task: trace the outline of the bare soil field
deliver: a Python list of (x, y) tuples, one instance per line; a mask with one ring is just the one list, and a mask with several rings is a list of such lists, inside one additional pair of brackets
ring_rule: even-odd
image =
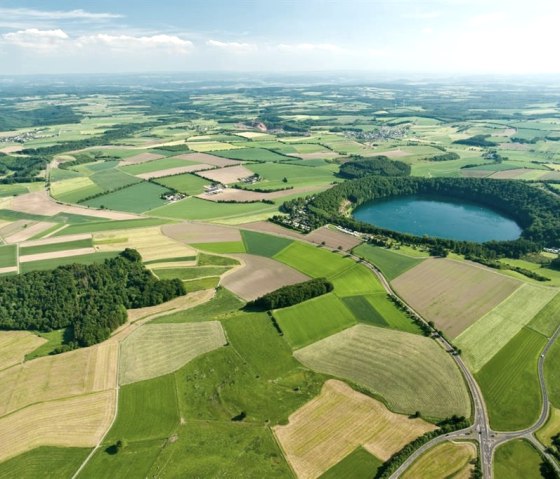
[(225, 184), (229, 184), (238, 182), (242, 178), (251, 176), (255, 173), (243, 166), (238, 165), (238, 166), (227, 167), (218, 169), (203, 171), (198, 175), (213, 181)]
[(20, 242), (25, 241), (30, 238), (37, 235), (53, 226), (56, 223), (46, 222), (30, 222), (33, 224), (29, 225), (29, 221), (24, 220), (22, 221), (27, 222), (28, 226), (9, 236), (5, 238), (7, 243), (11, 243), (12, 244)]
[(20, 256), (19, 261), (21, 263), (25, 263), (37, 261), (44, 260), (59, 258), (64, 258), (95, 253), (95, 249), (91, 247), (86, 248), (82, 248), (63, 251), (58, 251), (54, 252), (33, 254), (31, 255)]
[(208, 165), (220, 167), (223, 167), (235, 165), (239, 165), (242, 161), (218, 157), (216, 156), (204, 153), (192, 153), (188, 154), (184, 154), (173, 157), (185, 160), (199, 162)]
[(185, 173), (189, 173), (199, 171), (211, 169), (213, 168), (212, 166), (203, 164), (195, 165), (171, 168), (142, 174), (134, 175), (143, 179), (147, 179), (158, 178)]
[(4, 460), (40, 446), (79, 447), (94, 447), (101, 439), (112, 422), (116, 407), (115, 389), (92, 394), (32, 405), (11, 415), (0, 418), (0, 461)]
[(99, 210), (82, 207), (63, 204), (59, 204), (49, 196), (46, 191), (39, 191), (18, 196), (12, 199), (8, 207), (13, 210), (25, 213), (49, 216), (53, 216), (59, 213), (65, 213), (117, 220), (134, 219), (141, 217), (133, 214), (106, 210)]
[(288, 285), (306, 281), (309, 277), (282, 263), (276, 261), (272, 259), (259, 256), (246, 254), (230, 255), (241, 261), (242, 266), (233, 269), (222, 277), (221, 284), (245, 300), (248, 301), (255, 299), (279, 288)]
[(329, 228), (325, 226), (320, 228), (319, 228), (306, 235), (305, 240), (318, 244), (324, 242), (326, 246), (335, 249), (341, 246), (344, 251), (350, 250), (361, 243), (362, 240), (354, 236), (338, 230), (329, 229)]
[(18, 270), (17, 266), (13, 266), (11, 267), (6, 267), (0, 268), (0, 274), (4, 274), (8, 273), (17, 272)]
[(167, 374), (177, 370), (196, 357), (225, 345), (227, 341), (220, 322), (216, 321), (176, 324), (148, 324), (138, 329), (124, 340), (121, 344), (119, 363), (120, 384), (127, 384), (144, 380)]
[(159, 159), (164, 157), (164, 155), (157, 154), (146, 152), (126, 158), (126, 159), (121, 161), (119, 165), (122, 166), (133, 165), (147, 162)]
[(288, 425), (276, 426), (273, 430), (289, 462), (299, 479), (315, 479), (343, 459), (361, 445), (379, 459), (384, 461), (412, 440), (426, 432), (434, 430), (435, 426), (420, 419), (411, 419), (407, 416), (392, 413), (380, 402), (356, 391), (343, 382), (336, 380), (328, 380), (324, 385), (320, 395), (303, 406), (290, 416)]
[(8, 368), (22, 362), (26, 354), (30, 353), (46, 342), (47, 340), (35, 334), (24, 331), (2, 331), (0, 334), (0, 370)]
[(192, 223), (185, 222), (180, 224), (164, 225), (161, 229), (163, 234), (175, 240), (187, 243), (202, 243), (225, 242), (230, 242), (243, 241), (237, 228), (216, 225), (212, 224)]
[(433, 321), (438, 329), (442, 329), (450, 338), (454, 338), (500, 303), (522, 285), (521, 281), (496, 273), (489, 269), (472, 263), (455, 261), (448, 259), (428, 259), (398, 277), (392, 281), (393, 288), (415, 309), (427, 319)]
[(306, 236), (294, 230), (289, 229), (268, 221), (257, 221), (239, 225), (241, 228), (253, 231), (268, 233), (280, 236), (302, 240), (306, 239)]

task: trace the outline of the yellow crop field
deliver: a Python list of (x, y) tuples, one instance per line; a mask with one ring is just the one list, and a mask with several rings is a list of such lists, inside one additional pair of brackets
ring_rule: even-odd
[(22, 362), (24, 359), (25, 355), (33, 351), (46, 342), (46, 339), (31, 333), (22, 331), (4, 331), (0, 333), (0, 370), (8, 368)]
[(119, 361), (120, 383), (127, 384), (159, 376), (170, 373), (178, 369), (191, 360), (200, 355), (223, 346), (227, 342), (221, 324), (217, 320), (198, 323), (168, 324), (147, 324), (130, 334), (121, 344), (121, 352)]
[(119, 251), (125, 248), (134, 248), (141, 254), (144, 261), (150, 261), (168, 258), (175, 258), (192, 256), (196, 256), (196, 251), (188, 246), (172, 239), (164, 235), (161, 231), (160, 227), (152, 227), (148, 228), (143, 228), (127, 230), (120, 230), (94, 234), (94, 242), (95, 246), (98, 251)]
[(39, 446), (82, 447), (92, 447), (96, 445), (110, 425), (115, 412), (116, 398), (116, 390), (110, 390), (87, 395), (32, 405), (7, 416), (0, 418), (0, 461), (7, 459)]
[(361, 445), (375, 456), (384, 461), (412, 440), (429, 431), (434, 430), (435, 426), (420, 419), (412, 419), (406, 416), (392, 413), (380, 402), (356, 391), (343, 382), (336, 380), (329, 380), (324, 385), (321, 394), (303, 406), (290, 416), (288, 425), (276, 426), (273, 430), (288, 460), (299, 479), (315, 479), (343, 459)]
[(411, 467), (402, 475), (402, 479), (437, 479), (451, 477), (470, 477), (470, 472), (472, 468), (471, 461), (476, 458), (477, 452), (475, 445), (469, 442), (446, 442), (436, 446), (425, 453), (417, 460), (413, 463)]
[(71, 192), (75, 191), (92, 186), (95, 186), (95, 183), (87, 177), (78, 177), (59, 181), (53, 182), (51, 186), (51, 194), (55, 197)]

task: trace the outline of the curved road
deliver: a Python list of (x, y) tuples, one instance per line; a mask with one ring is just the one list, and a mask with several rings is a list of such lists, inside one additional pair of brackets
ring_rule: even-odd
[[(489, 479), (493, 477), (492, 465), (494, 452), (496, 447), (514, 439), (525, 439), (529, 441), (546, 457), (556, 470), (560, 474), (560, 467), (554, 458), (546, 452), (546, 448), (535, 438), (534, 433), (542, 427), (548, 419), (550, 408), (550, 403), (544, 377), (544, 362), (548, 352), (560, 334), (560, 325), (549, 339), (539, 358), (538, 365), (538, 374), (542, 399), (542, 407), (539, 419), (530, 427), (522, 430), (510, 432), (501, 432), (493, 431), (490, 427), (485, 402), (477, 382), (459, 355), (453, 354), (454, 348), (444, 337), (439, 336), (435, 339), (443, 349), (450, 353), (461, 371), (471, 394), (473, 402), (473, 425), (468, 428), (437, 437), (420, 447), (391, 475), (391, 479), (398, 479), (411, 464), (427, 450), (447, 440), (476, 440), (479, 444), (481, 470), (484, 478)], [(396, 294), (380, 270), (366, 260), (354, 255), (350, 254), (353, 259), (365, 265), (378, 277), (386, 292), (398, 298), (409, 311), (427, 325), (427, 321)]]

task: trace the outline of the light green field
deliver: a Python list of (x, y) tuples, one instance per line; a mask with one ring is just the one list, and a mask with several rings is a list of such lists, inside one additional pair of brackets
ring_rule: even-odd
[(367, 294), (371, 294), (385, 291), (383, 287), (373, 272), (363, 265), (359, 264), (355, 264), (349, 268), (336, 273), (327, 278), (334, 284), (335, 292), (339, 297)]
[(537, 331), (546, 336), (551, 336), (560, 324), (560, 293), (558, 293), (531, 321), (528, 325), (528, 327)]
[(273, 257), (275, 259), (292, 267), (311, 277), (328, 277), (344, 269), (351, 268), (354, 264), (353, 260), (343, 258), (340, 254), (332, 252), (328, 250), (298, 242), (294, 242)]
[(209, 181), (194, 175), (186, 173), (187, 174), (176, 175), (159, 178), (155, 181), (165, 186), (189, 195), (196, 195), (202, 193), (204, 190), (204, 186), (209, 184)]
[(93, 181), (105, 191), (109, 191), (129, 185), (141, 182), (141, 180), (116, 169), (109, 169), (97, 172), (90, 177)]
[(463, 356), (471, 369), (475, 372), (479, 370), (526, 325), (530, 322), (547, 303), (557, 294), (557, 290), (539, 287), (528, 284), (524, 284), (516, 290), (504, 301), (468, 328), (455, 339), (455, 343), (463, 352)]
[(542, 401), (537, 372), (537, 364), (539, 356), (547, 341), (546, 337), (528, 328), (524, 328), (485, 365), (476, 375), (477, 380), (485, 399), (492, 429), (500, 431), (509, 431), (523, 429), (532, 425), (538, 418), (540, 414)]
[(67, 479), (71, 477), (89, 453), (90, 449), (78, 448), (39, 447), (1, 463), (0, 464), (0, 479)]
[(247, 253), (268, 257), (274, 257), (278, 253), (291, 244), (293, 240), (252, 231), (244, 230), (240, 231), (245, 247)]
[(17, 264), (17, 249), (16, 245), (5, 245), (0, 247), (0, 268), (16, 266)]
[(136, 330), (121, 343), (119, 361), (120, 384), (127, 384), (157, 377), (177, 370), (185, 364), (200, 355), (213, 350), (222, 346), (227, 342), (220, 323), (215, 321), (209, 322), (173, 324), (150, 324)]
[(76, 240), (67, 242), (55, 243), (34, 246), (24, 247), (20, 247), (20, 256), (32, 255), (37, 254), (48, 253), (52, 252), (74, 250), (74, 249), (91, 248), (93, 245), (91, 237), (86, 239)]
[(218, 287), (220, 280), (220, 276), (212, 276), (208, 277), (186, 281), (183, 282), (185, 288), (188, 293), (202, 290), (211, 289)]
[(239, 148), (241, 149), (230, 150), (222, 152), (215, 152), (216, 156), (226, 157), (227, 158), (248, 161), (272, 162), (284, 161), (290, 159), (285, 156), (266, 149), (256, 148)]
[(28, 188), (23, 185), (15, 184), (11, 185), (3, 184), (1, 188), (0, 189), (0, 198), (10, 196), (15, 196), (29, 192)]
[(378, 268), (388, 280), (391, 280), (420, 263), (423, 259), (419, 258), (414, 258), (400, 253), (396, 251), (367, 244), (364, 243), (353, 249), (353, 253), (364, 258)]
[(90, 196), (103, 192), (103, 188), (96, 184), (87, 177), (80, 177), (56, 182), (51, 185), (51, 192), (53, 197), (58, 200), (69, 203), (76, 203)]
[(514, 440), (498, 447), (495, 452), (494, 459), (494, 475), (495, 479), (525, 479), (542, 477), (540, 473), (540, 466), (542, 459), (540, 454), (528, 441), (522, 440)]
[(452, 478), (464, 478), (471, 477), (470, 473), (472, 460), (476, 458), (477, 452), (476, 446), (472, 443), (468, 442), (453, 442), (449, 441), (438, 445), (429, 450), (420, 456), (404, 473), (401, 477), (404, 479), (429, 479)]
[(382, 465), (382, 461), (378, 459), (370, 453), (361, 447), (350, 454), (337, 464), (320, 476), (320, 479), (370, 479), (376, 476), (378, 468)]
[(25, 273), (31, 271), (47, 270), (55, 268), (59, 266), (77, 263), (80, 264), (86, 264), (101, 263), (106, 259), (116, 257), (120, 252), (98, 252), (85, 255), (78, 255), (69, 257), (65, 257), (21, 263), (20, 266), (20, 272)]
[(168, 223), (168, 221), (157, 218), (144, 218), (146, 219), (130, 220), (108, 221), (95, 221), (87, 223), (70, 225), (54, 234), (53, 236), (61, 236), (77, 234), (101, 232), (106, 231), (119, 230), (157, 226)]
[[(278, 187), (314, 185), (327, 184), (335, 180), (334, 171), (336, 169), (330, 166), (326, 167), (299, 166), (299, 164), (266, 163), (268, 164), (254, 164), (248, 165), (250, 169), (264, 178), (258, 185), (265, 187)], [(289, 159), (283, 156), (284, 161)], [(283, 182), (285, 177), (288, 182)]]
[(206, 243), (196, 243), (189, 245), (197, 249), (212, 253), (221, 254), (246, 253), (245, 244), (241, 241), (234, 241), (232, 242)]
[(323, 373), (349, 380), (367, 389), (384, 400), (390, 409), (396, 412), (408, 414), (420, 411), (424, 417), (443, 418), (453, 414), (470, 416), (470, 399), (461, 374), (451, 358), (432, 339), (393, 330), (360, 324), (294, 352), (296, 358), (306, 366)]
[(170, 279), (177, 278), (183, 280), (191, 280), (211, 276), (220, 276), (230, 268), (215, 266), (208, 266), (204, 267), (195, 267), (173, 268), (159, 268), (152, 271), (161, 279)]
[(338, 297), (331, 293), (284, 309), (274, 311), (273, 314), (281, 328), (288, 343), (295, 349), (303, 347), (328, 336), (334, 334), (355, 324), (356, 320), (350, 311)]
[(556, 340), (548, 352), (545, 360), (544, 369), (544, 374), (550, 401), (553, 406), (560, 409), (560, 341)]
[(85, 205), (97, 208), (103, 208), (134, 213), (140, 213), (161, 206), (167, 202), (159, 197), (168, 190), (167, 189), (149, 182), (142, 182), (129, 187), (88, 200), (84, 202)]
[(240, 264), (238, 260), (225, 256), (211, 255), (203, 253), (199, 253), (197, 259), (197, 264), (200, 266), (235, 266)]
[(220, 151), (225, 150), (229, 150), (242, 147), (234, 145), (228, 143), (216, 142), (194, 141), (192, 142), (187, 142), (187, 146), (193, 151), (205, 153), (208, 152)]
[(197, 162), (179, 159), (180, 158), (166, 158), (138, 164), (120, 167), (121, 170), (131, 175), (135, 175), (154, 172), (155, 171), (188, 166), (197, 164)]
[(26, 361), (51, 354), (54, 350), (62, 345), (64, 341), (65, 337), (65, 329), (61, 329), (48, 332), (42, 332), (37, 334), (48, 341), (30, 353), (25, 356)]
[[(543, 267), (539, 264), (528, 261), (517, 259), (504, 258), (499, 261), (509, 265), (516, 266), (533, 271), (538, 274), (548, 278), (552, 281), (546, 283), (547, 286), (560, 286), (560, 271), (555, 270)], [(524, 277), (526, 281), (533, 281), (528, 278)]]

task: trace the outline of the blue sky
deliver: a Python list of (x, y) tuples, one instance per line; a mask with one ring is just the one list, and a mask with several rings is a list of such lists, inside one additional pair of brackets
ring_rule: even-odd
[(557, 24), (560, 17), (560, 3), (556, 0), (359, 0), (278, 0), (274, 2), (255, 0), (166, 0), (160, 1), (76, 0), (0, 1), (0, 74), (142, 72), (175, 71), (353, 71), (443, 74), (476, 74), (485, 73), (520, 74), (559, 73)]

